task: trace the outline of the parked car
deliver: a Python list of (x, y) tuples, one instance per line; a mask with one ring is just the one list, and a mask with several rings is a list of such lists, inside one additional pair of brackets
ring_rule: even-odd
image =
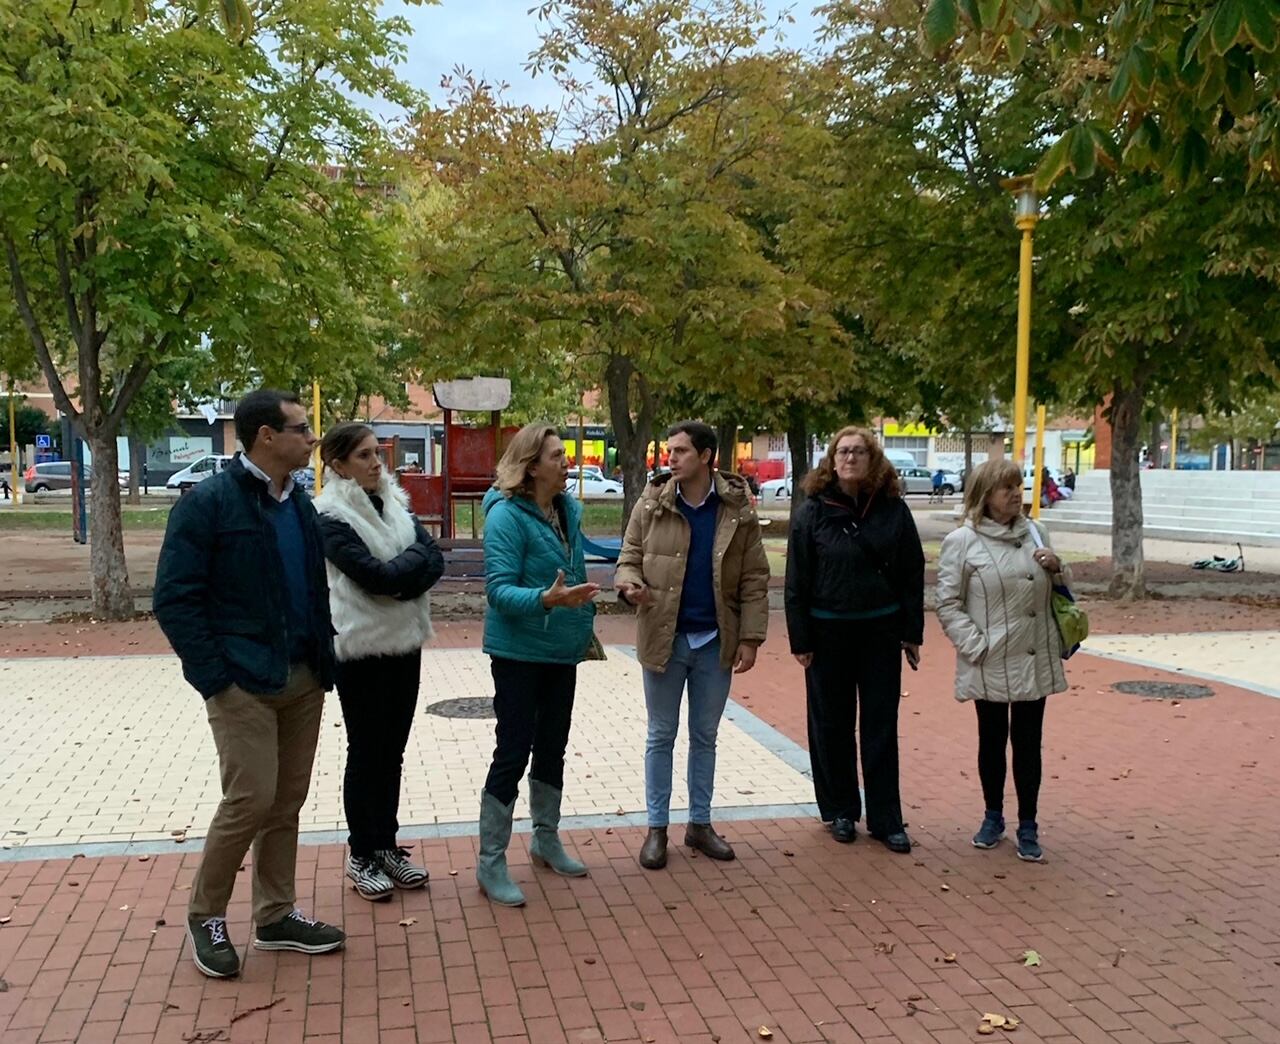
[[(1024, 490), (1029, 491), (1033, 490), (1033, 484), (1035, 473), (1034, 467), (1025, 467), (1023, 471), (1024, 481)], [(1062, 472), (1056, 469), (1050, 468), (1050, 473), (1054, 480), (1059, 486), (1063, 485), (1063, 476)]]
[[(29, 466), (23, 474), (25, 492), (36, 493), (55, 491), (69, 491), (72, 487), (72, 463), (68, 461), (46, 461)], [(129, 480), (127, 471), (117, 471), (117, 481), (121, 489), (127, 489)], [(84, 469), (84, 477), (87, 488), (92, 476), (92, 468), (87, 466)]]
[(232, 458), (228, 455), (208, 455), (170, 476), (166, 483), (166, 488), (179, 491), (190, 488), (207, 478), (221, 471)]
[[(587, 499), (599, 498), (612, 499), (620, 499), (624, 496), (622, 484), (611, 480), (597, 477), (588, 469), (581, 480), (583, 487), (583, 496)], [(579, 476), (575, 468), (569, 470), (566, 492), (574, 497), (578, 495)]]
[[(901, 468), (899, 472), (904, 494), (931, 494), (933, 490), (933, 476), (935, 472), (923, 467)], [(944, 472), (941, 490), (944, 495), (952, 495), (963, 486), (959, 476), (951, 472)]]
[[(595, 479), (602, 481), (612, 481), (611, 479), (607, 479), (601, 467), (597, 465), (584, 465), (581, 469), (586, 476), (588, 480)], [(571, 481), (576, 479), (579, 469), (575, 467), (569, 469), (568, 476)]]
[(309, 493), (314, 490), (315, 482), (315, 469), (309, 466), (303, 468), (297, 469), (291, 473), (292, 478), (297, 486)]
[(759, 486), (759, 496), (761, 501), (766, 504), (776, 501), (789, 500), (792, 494), (792, 480), (788, 478), (780, 478), (766, 481)]

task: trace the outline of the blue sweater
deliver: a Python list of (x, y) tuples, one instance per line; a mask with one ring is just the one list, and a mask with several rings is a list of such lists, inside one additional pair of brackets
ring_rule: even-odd
[(677, 633), (694, 634), (718, 629), (714, 585), (713, 557), (717, 515), (720, 502), (713, 487), (705, 502), (698, 508), (691, 507), (677, 492), (676, 503), (690, 525), (690, 540), (677, 623)]
[(311, 595), (307, 567), (306, 546), (296, 498), (292, 496), (281, 503), (265, 497), (266, 513), (274, 532), (281, 559), (286, 586), (286, 611), (290, 663), (306, 662), (310, 653), (310, 601)]

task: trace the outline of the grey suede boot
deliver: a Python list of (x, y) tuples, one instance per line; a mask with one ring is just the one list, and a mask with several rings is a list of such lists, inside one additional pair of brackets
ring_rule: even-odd
[(529, 782), (529, 798), (533, 831), (533, 839), (530, 850), (533, 862), (537, 865), (550, 868), (560, 875), (574, 877), (586, 876), (588, 872), (585, 865), (569, 856), (562, 845), (558, 833), (561, 809), (562, 791), (547, 784), (531, 778)]
[(482, 791), (479, 826), (480, 850), (476, 871), (477, 881), (481, 889), (493, 903), (505, 906), (522, 906), (525, 902), (525, 895), (510, 877), (505, 856), (512, 832), (512, 822), (515, 800), (505, 806), (487, 791)]

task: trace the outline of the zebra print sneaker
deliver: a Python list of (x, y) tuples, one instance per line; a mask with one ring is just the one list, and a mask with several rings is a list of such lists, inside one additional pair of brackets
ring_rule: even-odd
[(383, 870), (380, 860), (376, 857), (361, 857), (349, 854), (346, 861), (345, 873), (347, 878), (351, 880), (355, 889), (360, 896), (372, 902), (390, 898), (394, 890), (393, 882)]
[(374, 858), (382, 871), (397, 886), (404, 889), (414, 889), (423, 887), (429, 881), (429, 872), (424, 868), (413, 864), (408, 857), (409, 850), (401, 847), (393, 849), (375, 851)]

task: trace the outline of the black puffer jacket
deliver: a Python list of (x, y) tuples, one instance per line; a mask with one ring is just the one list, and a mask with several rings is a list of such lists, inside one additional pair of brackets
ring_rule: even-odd
[(821, 492), (809, 497), (799, 510), (790, 534), (786, 571), (785, 604), (791, 651), (796, 654), (813, 652), (813, 609), (839, 613), (869, 612), (896, 604), (900, 607), (901, 641), (922, 644), (924, 624), (923, 596), (925, 564), (923, 550), (911, 512), (902, 498), (881, 493), (854, 501), (833, 484)]

